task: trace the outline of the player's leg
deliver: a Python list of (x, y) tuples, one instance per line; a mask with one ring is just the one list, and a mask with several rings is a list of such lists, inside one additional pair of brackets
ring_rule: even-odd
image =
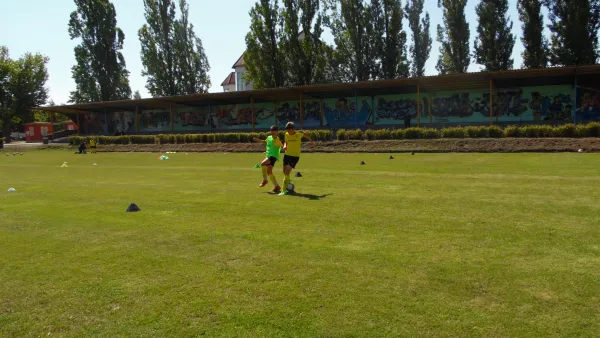
[[(292, 171), (295, 167), (299, 159), (300, 158), (296, 157), (285, 155), (284, 160), (285, 164), (284, 169), (284, 177), (283, 190), (282, 194), (287, 194), (287, 188), (289, 183), (291, 183), (291, 176), (290, 176)], [(286, 159), (287, 156), (287, 161)]]
[(271, 158), (270, 160), (271, 164), (267, 166), (267, 172), (269, 179), (270, 179), (274, 186), (272, 192), (280, 192), (281, 190), (276, 178), (273, 173), (273, 168), (277, 160), (275, 158)]
[(261, 163), (261, 168), (263, 179), (259, 187), (264, 187), (267, 183), (268, 185), (268, 178), (267, 167), (271, 165), (271, 160), (270, 162), (269, 158), (265, 158)]

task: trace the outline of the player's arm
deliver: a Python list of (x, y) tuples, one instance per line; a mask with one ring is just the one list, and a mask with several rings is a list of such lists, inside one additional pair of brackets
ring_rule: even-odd
[(307, 139), (311, 144), (311, 145), (313, 148), (317, 146), (316, 145), (310, 137), (308, 133), (304, 132), (303, 133), (303, 137)]
[(277, 147), (282, 147), (284, 146), (280, 139), (278, 138), (276, 138), (274, 142), (274, 145)]
[(254, 142), (261, 143), (266, 143), (266, 140), (259, 139), (255, 137), (253, 139)]

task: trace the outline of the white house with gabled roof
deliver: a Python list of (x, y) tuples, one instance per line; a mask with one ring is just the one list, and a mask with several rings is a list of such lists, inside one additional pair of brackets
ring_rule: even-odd
[(234, 72), (230, 73), (221, 85), (224, 92), (235, 91), (244, 91), (253, 89), (252, 82), (247, 82), (243, 79), (246, 72), (244, 61), (244, 55), (242, 54), (234, 64), (232, 67), (234, 70)]

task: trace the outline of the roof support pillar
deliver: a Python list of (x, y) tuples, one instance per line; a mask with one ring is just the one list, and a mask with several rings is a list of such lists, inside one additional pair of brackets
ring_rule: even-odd
[(303, 95), (301, 92), (300, 95), (299, 107), (300, 113), (300, 129), (303, 129), (304, 115), (303, 97)]
[(432, 106), (432, 96), (430, 92), (428, 94), (429, 99), (428, 106), (429, 117), (430, 123), (431, 124), (433, 123)]
[(574, 82), (573, 95), (574, 99), (572, 107), (571, 112), (573, 115), (573, 123), (576, 124), (577, 124), (577, 115), (576, 117), (577, 109), (577, 95), (578, 83), (577, 78), (578, 77), (574, 76)]
[(108, 136), (109, 135), (108, 124), (108, 113), (106, 109), (104, 109), (104, 134)]
[(255, 114), (254, 103), (254, 99), (252, 96), (250, 99), (251, 108), (251, 112), (252, 116), (251, 115), (252, 126), (252, 130), (254, 133), (255, 129)]
[(358, 104), (358, 99), (356, 91), (354, 92), (355, 110), (354, 114), (355, 118), (355, 128), (358, 129), (358, 115), (359, 111)]
[(375, 123), (375, 110), (374, 98), (375, 98), (372, 94), (371, 99), (371, 116), (372, 124), (374, 127)]
[(324, 100), (322, 97), (320, 100), (320, 127), (323, 128), (324, 126)]
[(277, 126), (279, 125), (278, 120), (278, 115), (277, 117), (278, 111), (278, 104), (277, 102), (273, 102), (273, 109), (274, 121), (274, 125)]
[(171, 104), (169, 105), (170, 111), (170, 116), (171, 134), (175, 133), (174, 132), (174, 115), (173, 104)]
[(208, 118), (209, 128), (209, 132), (212, 133), (213, 129), (212, 109), (212, 106), (209, 102), (208, 107)]
[(139, 134), (140, 120), (140, 109), (138, 104), (136, 107), (135, 125), (136, 129), (136, 134)]
[(78, 111), (76, 114), (77, 133), (77, 135), (81, 135), (81, 129), (79, 113)]
[(421, 100), (420, 91), (420, 87), (421, 86), (417, 85), (417, 123), (418, 127), (420, 127), (421, 121), (420, 119), (421, 115)]
[(490, 100), (489, 101), (490, 125), (494, 124), (493, 123), (493, 113), (494, 115), (493, 106), (494, 97), (493, 94), (493, 82), (491, 79), (489, 82), (489, 96)]

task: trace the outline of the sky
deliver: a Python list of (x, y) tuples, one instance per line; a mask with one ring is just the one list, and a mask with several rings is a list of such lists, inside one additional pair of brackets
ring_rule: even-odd
[[(78, 40), (71, 40), (68, 33), (68, 24), (70, 13), (76, 9), (73, 0), (5, 0), (0, 6), (0, 45), (5, 45), (9, 48), (12, 58), (17, 58), (27, 52), (41, 53), (49, 57), (48, 69), (49, 75), (48, 87), (51, 99), (57, 104), (66, 104), (71, 91), (75, 89), (75, 84), (71, 76), (71, 68), (75, 63), (73, 48), (78, 44)], [(245, 36), (250, 26), (249, 11), (257, 0), (188, 0), (190, 22), (194, 25), (196, 34), (201, 39), (211, 67), (209, 74), (212, 84), (209, 92), (222, 92), (221, 83), (232, 70), (232, 66), (245, 49)], [(146, 79), (141, 75), (140, 44), (137, 34), (138, 30), (145, 22), (143, 0), (112, 0), (117, 12), (117, 24), (125, 34), (123, 53), (130, 75), (130, 84), (133, 92), (139, 90), (143, 98), (149, 96), (146, 86)], [(436, 26), (443, 23), (442, 12), (437, 6), (437, 0), (425, 0), (425, 11), (429, 12), (431, 19), (431, 34), (433, 41), (432, 51), (426, 66), (426, 75), (436, 75), (435, 66), (439, 53), (439, 45), (436, 40)], [(510, 8), (508, 14), (513, 23), (513, 33), (517, 37), (513, 53), (514, 67), (519, 68), (522, 62), (521, 26), (516, 7), (517, 0), (509, 0)], [(465, 12), (470, 25), (471, 53), (476, 33), (477, 19), (475, 13), (475, 7), (479, 0), (469, 0)], [(481, 65), (471, 64), (468, 71), (477, 71), (481, 69)], [(330, 34), (325, 34), (324, 39), (328, 44), (333, 42)], [(408, 22), (404, 19), (403, 28), (409, 34)]]

